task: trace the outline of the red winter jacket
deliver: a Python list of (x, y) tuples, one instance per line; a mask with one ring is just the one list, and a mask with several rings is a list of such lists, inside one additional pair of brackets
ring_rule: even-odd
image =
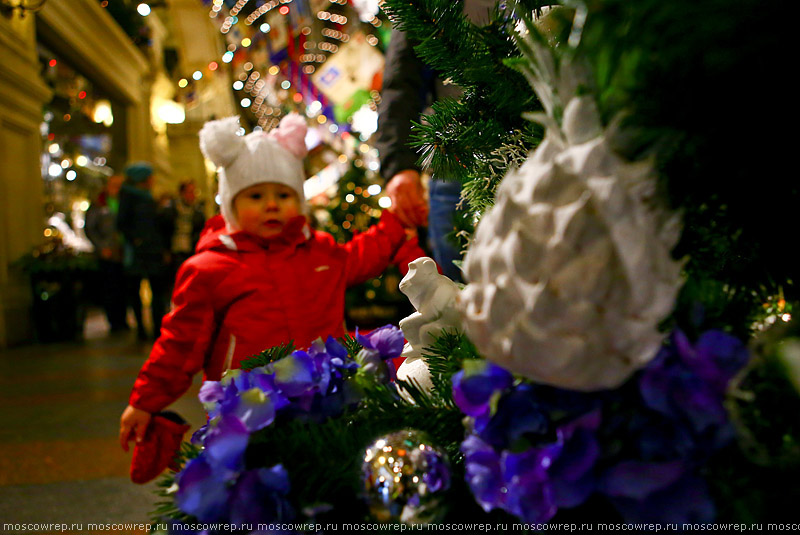
[(344, 335), (344, 305), (345, 289), (380, 274), (394, 258), (405, 273), (408, 262), (424, 254), (416, 244), (407, 242), (404, 230), (394, 215), (385, 211), (379, 223), (344, 245), (337, 244), (330, 234), (309, 230), (303, 217), (296, 218), (278, 238), (266, 240), (242, 231), (228, 235), (213, 218), (197, 246), (198, 253), (183, 264), (177, 276), (171, 312), (164, 317), (160, 336), (136, 379), (130, 399), (131, 406), (153, 413), (161, 410), (181, 396), (188, 389), (195, 374), (203, 369), (206, 380), (218, 380), (226, 369), (240, 367), (240, 361), (271, 347), (293, 340), (297, 347), (305, 348), (318, 337)]

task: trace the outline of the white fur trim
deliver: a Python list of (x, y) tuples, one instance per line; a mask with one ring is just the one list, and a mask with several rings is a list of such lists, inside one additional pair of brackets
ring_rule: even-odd
[(234, 335), (230, 335), (229, 345), (223, 367), (223, 373), (231, 368), (232, 361), (235, 351), (236, 342), (236, 338)]
[(228, 235), (220, 234), (219, 237), (220, 241), (230, 250), (236, 251), (238, 248), (234, 240)]

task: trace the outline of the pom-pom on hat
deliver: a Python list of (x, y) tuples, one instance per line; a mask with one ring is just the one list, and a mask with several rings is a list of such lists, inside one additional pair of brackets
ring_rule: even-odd
[(143, 182), (153, 175), (153, 166), (146, 162), (135, 162), (128, 165), (124, 170), (125, 177), (130, 183), (138, 184)]
[(308, 152), (305, 143), (307, 128), (305, 120), (298, 114), (292, 113), (284, 117), (276, 128), (267, 133), (256, 132), (243, 136), (239, 134), (239, 117), (232, 117), (207, 122), (199, 133), (201, 152), (218, 167), (221, 212), (230, 231), (240, 230), (233, 205), (233, 199), (241, 191), (256, 184), (270, 182), (283, 184), (294, 189), (299, 198), (301, 214), (306, 212), (303, 184), (305, 177), (302, 160)]

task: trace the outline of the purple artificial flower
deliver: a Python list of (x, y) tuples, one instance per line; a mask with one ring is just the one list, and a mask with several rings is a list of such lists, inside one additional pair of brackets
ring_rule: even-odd
[(289, 399), (278, 389), (275, 383), (275, 374), (269, 372), (263, 367), (251, 370), (248, 375), (250, 382), (251, 388), (257, 388), (267, 394), (274, 406), (276, 411), (278, 411), (290, 403)]
[(495, 508), (503, 507), (504, 501), (504, 483), (500, 457), (490, 445), (484, 442), (478, 437), (470, 434), (461, 444), (461, 450), (465, 456), (465, 478), (475, 499), (486, 513)]
[(547, 434), (551, 427), (550, 418), (538, 402), (535, 388), (531, 385), (522, 383), (500, 397), (497, 393), (496, 407), (494, 411), (475, 417), (474, 427), (479, 436), (498, 450), (502, 450), (510, 448), (516, 450), (527, 445), (526, 438), (529, 434), (538, 441)]
[(722, 395), (726, 392), (729, 382), (748, 362), (750, 355), (744, 343), (737, 338), (719, 330), (710, 330), (701, 334), (691, 351), (684, 351), (680, 353), (681, 359), (712, 387), (715, 391)]
[(272, 376), (264, 368), (258, 368), (248, 372), (241, 370), (228, 370), (220, 381), (206, 381), (201, 387), (199, 397), (211, 420), (222, 414), (238, 413), (246, 409), (239, 407), (241, 403), (240, 397), (243, 392), (256, 388), (264, 392), (276, 411), (288, 404), (288, 400), (275, 388)]
[(231, 472), (215, 468), (207, 462), (206, 456), (201, 453), (201, 455), (189, 461), (182, 471), (175, 477), (178, 488), (176, 496), (176, 504), (181, 511), (198, 519), (203, 522), (211, 522), (224, 519), (227, 508), (229, 493), (228, 484), (231, 478)]
[(506, 490), (504, 509), (526, 523), (541, 523), (549, 521), (557, 511), (557, 506), (554, 499), (552, 487), (548, 472), (554, 458), (560, 450), (560, 446), (554, 444), (540, 448), (533, 448), (521, 453), (503, 452), (501, 459)]
[(308, 411), (311, 407), (315, 394), (319, 392), (321, 383), (326, 386), (329, 378), (322, 375), (326, 370), (329, 375), (329, 369), (320, 369), (312, 356), (303, 351), (295, 351), (290, 355), (271, 364), (271, 369), (274, 373), (275, 386), (302, 409)]
[(198, 398), (202, 404), (219, 403), (224, 397), (224, 389), (219, 381), (205, 381), (200, 387)]
[(485, 417), (491, 414), (491, 405), (503, 391), (511, 386), (513, 382), (513, 375), (503, 368), (484, 360), (466, 360), (464, 364), (464, 369), (452, 376), (453, 399), (462, 412), (469, 416), (476, 417)]
[(552, 484), (554, 501), (558, 507), (574, 507), (584, 502), (594, 491), (596, 487), (596, 477), (594, 471), (595, 464), (600, 456), (600, 447), (596, 434), (602, 419), (601, 410), (597, 409), (557, 428), (558, 443), (563, 447), (548, 471)]
[(333, 338), (330, 335), (325, 342), (325, 351), (330, 355), (332, 364), (335, 369), (353, 370), (358, 368), (358, 364), (354, 360), (350, 358), (346, 348)]
[(683, 478), (687, 471), (687, 466), (683, 460), (673, 460), (675, 461), (663, 462), (625, 461), (614, 466), (605, 472), (600, 483), (600, 489), (606, 496), (629, 498), (641, 501), (653, 493), (666, 488)]
[(461, 445), (461, 449), (465, 456), (465, 476), (472, 493), (479, 505), (487, 512), (495, 508), (500, 508), (516, 516), (525, 522), (546, 522), (554, 515), (557, 509), (547, 470), (560, 449), (559, 445), (554, 444), (539, 448), (533, 448), (521, 453), (514, 453), (507, 451), (498, 454), (493, 447), (472, 434)]
[(205, 438), (205, 453), (209, 464), (216, 468), (221, 467), (235, 471), (241, 470), (244, 462), (243, 455), (248, 445), (250, 433), (244, 423), (237, 417), (233, 415), (222, 415), (208, 431)]
[(748, 355), (746, 348), (739, 340), (720, 331), (709, 331), (703, 334), (693, 347), (682, 331), (674, 331), (671, 345), (663, 348), (642, 374), (639, 381), (639, 388), (646, 406), (678, 422), (688, 425), (694, 435), (707, 437), (703, 440), (714, 448), (721, 447), (734, 436), (724, 404), (725, 391), (730, 380), (747, 361)]
[(238, 403), (222, 414), (235, 416), (243, 423), (249, 433), (255, 432), (268, 426), (274, 421), (276, 413), (276, 408), (270, 397), (262, 390), (258, 388), (252, 388), (240, 393), (237, 397)]
[(405, 341), (402, 331), (398, 327), (391, 325), (387, 325), (372, 331), (365, 335), (361, 335), (357, 328), (355, 338), (365, 349), (377, 351), (382, 360), (392, 359), (398, 357), (402, 352)]
[(621, 514), (626, 522), (673, 523), (681, 525), (685, 523), (710, 523), (714, 521), (716, 511), (705, 481), (693, 474), (685, 474), (669, 485), (654, 491), (642, 499), (638, 499), (621, 496), (610, 497), (610, 501)]
[(350, 358), (346, 348), (329, 335), (325, 343), (320, 339), (313, 342), (308, 352), (314, 360), (317, 371), (320, 375), (327, 378), (327, 383), (322, 382), (319, 389), (321, 394), (326, 395), (336, 392), (341, 389), (344, 381), (344, 372), (352, 371), (360, 367), (354, 360)]
[(206, 435), (209, 430), (209, 424), (207, 423), (196, 430), (192, 435), (190, 439), (190, 443), (196, 446), (202, 446), (205, 440)]
[(294, 512), (287, 498), (290, 487), (290, 483), (288, 473), (282, 465), (278, 464), (270, 468), (260, 468), (243, 472), (239, 477), (235, 485), (231, 490), (228, 502), (230, 523), (237, 526), (244, 524), (254, 525), (288, 521), (294, 519)]

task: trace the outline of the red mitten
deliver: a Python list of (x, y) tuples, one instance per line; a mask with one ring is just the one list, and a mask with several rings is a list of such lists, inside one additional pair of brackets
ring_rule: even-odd
[(145, 434), (143, 441), (135, 446), (133, 454), (130, 473), (131, 479), (134, 483), (141, 484), (147, 483), (157, 477), (167, 466), (176, 471), (180, 468), (174, 459), (179, 451), (183, 437), (190, 426), (179, 414), (169, 411), (164, 411), (154, 414)]

